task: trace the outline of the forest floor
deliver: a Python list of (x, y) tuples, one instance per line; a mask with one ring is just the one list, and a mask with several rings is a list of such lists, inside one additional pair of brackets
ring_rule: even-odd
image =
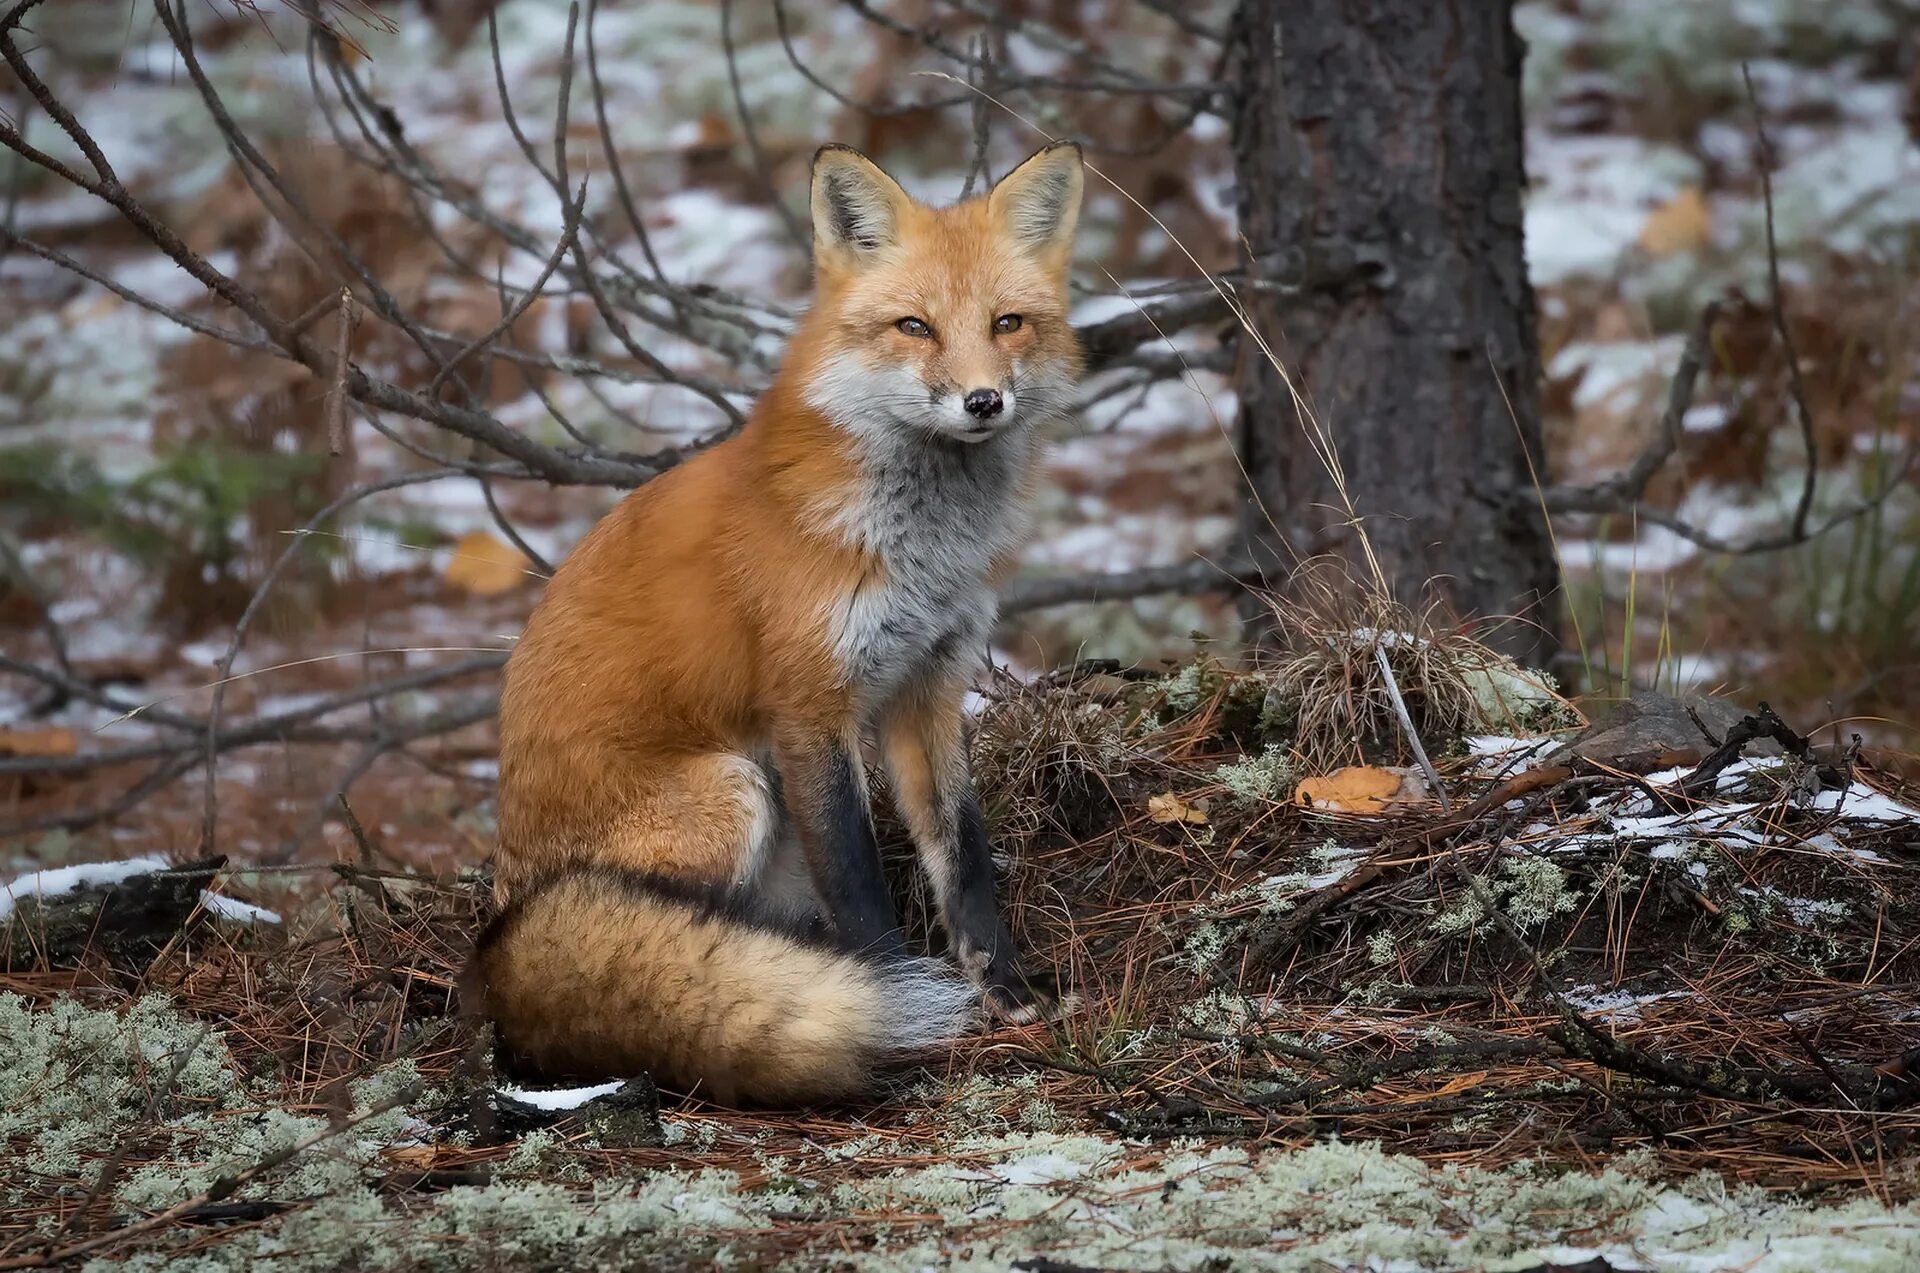
[[(1353, 770), (1298, 804), (1299, 669), (1247, 675), (1202, 662), (1151, 679), (1088, 668), (1079, 676), (992, 686), (976, 724), (976, 761), (1004, 856), (1002, 890), (1025, 948), (1063, 973), (1082, 1003), (1060, 1023), (980, 1033), (895, 1074), (869, 1101), (795, 1113), (730, 1111), (633, 1082), (571, 1092), (527, 1092), (494, 1075), (455, 994), (465, 950), (486, 909), (483, 875), (404, 869), (405, 845), (374, 828), (360, 853), (320, 869), (176, 868), (104, 885), (84, 867), (16, 883), (0, 997), (0, 1269), (82, 1257), (103, 1269), (747, 1267), (1899, 1270), (1920, 1256), (1920, 826), (1913, 793), (1844, 747), (1742, 740), (1773, 718), (1709, 712), (1698, 737), (1601, 735), (1585, 760), (1543, 753), (1575, 723), (1555, 700), (1529, 694), (1517, 715), (1559, 734), (1441, 736), (1446, 802)], [(883, 817), (883, 838), (918, 939), (931, 939), (901, 829)], [(1421, 711), (1416, 667), (1394, 655)]]

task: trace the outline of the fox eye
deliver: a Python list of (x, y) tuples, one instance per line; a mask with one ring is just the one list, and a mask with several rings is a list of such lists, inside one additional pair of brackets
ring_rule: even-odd
[(904, 334), (909, 336), (923, 339), (932, 337), (933, 333), (931, 327), (921, 319), (914, 317), (903, 317), (895, 322), (895, 327)]
[(993, 323), (993, 330), (995, 334), (1007, 334), (1019, 330), (1023, 324), (1023, 317), (1015, 312), (997, 317)]

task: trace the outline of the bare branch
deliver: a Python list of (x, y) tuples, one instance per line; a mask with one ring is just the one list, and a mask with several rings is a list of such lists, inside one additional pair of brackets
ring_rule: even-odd
[(1000, 590), (1000, 612), (1006, 616), (1077, 603), (1126, 601), (1152, 595), (1242, 591), (1245, 585), (1264, 580), (1262, 568), (1245, 559), (1229, 558), (1220, 561), (1202, 560), (1107, 574), (1054, 576), (1014, 581)]
[[(1081, 327), (1077, 330), (1089, 375), (1114, 368), (1145, 346), (1185, 329), (1212, 323), (1225, 325), (1233, 316), (1231, 307), (1221, 288), (1202, 286), (1155, 303), (1137, 305), (1115, 317)], [(1234, 276), (1226, 275), (1222, 277), (1222, 286), (1230, 291)]]
[(1652, 478), (1676, 452), (1684, 430), (1684, 416), (1691, 407), (1696, 385), (1718, 314), (1718, 306), (1710, 303), (1703, 310), (1696, 328), (1684, 347), (1669, 386), (1667, 405), (1650, 438), (1629, 466), (1611, 477), (1586, 485), (1549, 487), (1540, 493), (1549, 511), (1557, 513), (1599, 513), (1617, 511), (1638, 503)]
[(1792, 535), (1803, 539), (1814, 499), (1818, 472), (1818, 450), (1799, 359), (1785, 314), (1779, 268), (1771, 174), (1776, 162), (1747, 62), (1741, 66), (1744, 86), (1753, 117), (1758, 154), (1756, 163), (1762, 185), (1765, 239), (1767, 252), (1769, 300), (1772, 318), (1787, 364), (1791, 393), (1805, 448), (1806, 466), (1802, 488), (1792, 523)]

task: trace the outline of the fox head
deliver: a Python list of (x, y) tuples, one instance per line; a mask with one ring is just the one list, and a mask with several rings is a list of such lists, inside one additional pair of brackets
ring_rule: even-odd
[(983, 195), (940, 210), (917, 202), (872, 161), (848, 147), (826, 146), (814, 158), (811, 195), (817, 290), (811, 319), (819, 340), (804, 388), (810, 405), (850, 432), (900, 432), (975, 444), (1065, 413), (1080, 366), (1080, 349), (1068, 322), (1067, 274), (1083, 188), (1081, 151), (1074, 143), (1056, 143), (1034, 154)]

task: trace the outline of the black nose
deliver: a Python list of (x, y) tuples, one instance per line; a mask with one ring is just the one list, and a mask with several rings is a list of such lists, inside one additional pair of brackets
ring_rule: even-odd
[(1002, 395), (996, 390), (988, 388), (974, 389), (966, 394), (963, 403), (964, 409), (974, 417), (984, 420), (999, 415), (1003, 408)]

